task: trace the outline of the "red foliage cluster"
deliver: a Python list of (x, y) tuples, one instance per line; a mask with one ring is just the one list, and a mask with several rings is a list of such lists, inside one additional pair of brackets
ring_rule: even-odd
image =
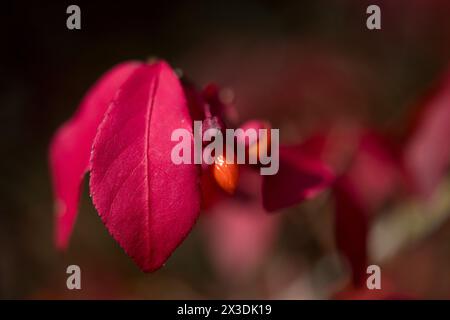
[[(194, 120), (201, 120), (206, 124), (224, 129), (233, 125), (227, 114), (227, 106), (220, 100), (217, 87), (209, 86), (200, 92), (191, 84), (181, 82), (175, 73), (165, 61), (151, 63), (128, 62), (115, 67), (100, 79), (86, 96), (74, 117), (57, 132), (50, 148), (50, 158), (57, 206), (56, 221), (56, 246), (62, 249), (66, 247), (76, 218), (80, 186), (85, 172), (90, 171), (90, 193), (97, 211), (111, 234), (143, 271), (152, 271), (161, 267), (175, 249), (185, 238), (197, 220), (202, 202), (204, 207), (215, 204), (222, 189), (231, 194), (237, 186), (238, 168), (218, 161), (211, 167), (193, 164), (175, 165), (171, 160), (171, 151), (175, 144), (170, 138), (172, 130), (183, 128), (192, 133)], [(264, 206), (269, 210), (276, 210), (312, 197), (328, 187), (334, 181), (331, 172), (320, 160), (303, 153), (300, 146), (282, 146), (280, 152), (280, 170), (278, 175), (264, 177), (262, 189)], [(266, 142), (256, 141), (247, 143), (247, 152), (269, 143), (269, 138)], [(265, 126), (266, 124), (255, 121), (243, 125)]]
[[(330, 189), (335, 208), (335, 232), (338, 249), (348, 260), (352, 270), (354, 283), (358, 285), (364, 280), (367, 263), (367, 235), (372, 218), (386, 202), (401, 190), (402, 194), (417, 194), (427, 198), (433, 193), (445, 173), (450, 161), (450, 145), (447, 140), (450, 135), (450, 78), (444, 78), (437, 89), (422, 103), (412, 130), (399, 147), (395, 148), (388, 141), (392, 140), (373, 129), (332, 126), (297, 144), (280, 146), (280, 166), (277, 175), (257, 177), (257, 183), (247, 183), (256, 176), (249, 173), (259, 165), (227, 165), (221, 160), (210, 166), (191, 164), (174, 165), (169, 155), (175, 143), (169, 139), (173, 129), (183, 128), (192, 133), (194, 120), (201, 120), (209, 126), (216, 126), (221, 130), (238, 127), (231, 105), (220, 98), (218, 86), (210, 85), (201, 91), (185, 78), (181, 80), (165, 61), (151, 63), (129, 62), (118, 65), (102, 76), (85, 97), (74, 116), (58, 130), (50, 146), (50, 159), (56, 205), (55, 243), (58, 248), (66, 249), (76, 218), (81, 183), (85, 173), (90, 171), (90, 193), (99, 215), (111, 234), (143, 271), (152, 271), (161, 267), (190, 231), (198, 218), (201, 208), (220, 212), (217, 232), (211, 235), (211, 246), (216, 247), (226, 242), (220, 239), (231, 237), (236, 243), (233, 248), (239, 247), (239, 238), (246, 232), (245, 224), (254, 226), (260, 240), (273, 237), (277, 223), (255, 222), (255, 215), (242, 215), (235, 221), (222, 212), (245, 210), (253, 212), (276, 211), (314, 197), (324, 190)], [(270, 142), (270, 137), (264, 141), (244, 141), (247, 153), (266, 147)], [(252, 120), (241, 125), (240, 128), (270, 128), (268, 121)], [(225, 255), (217, 259), (224, 269), (241, 268)], [(254, 257), (243, 255), (241, 259), (251, 261)], [(251, 201), (241, 201), (250, 195)], [(224, 204), (223, 199), (231, 200)]]

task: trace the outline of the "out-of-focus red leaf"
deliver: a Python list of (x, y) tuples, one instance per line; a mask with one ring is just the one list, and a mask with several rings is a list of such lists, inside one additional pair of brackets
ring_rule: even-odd
[(363, 203), (361, 202), (361, 198), (351, 181), (346, 176), (342, 176), (336, 179), (333, 190), (335, 202), (335, 232), (336, 242), (338, 249), (348, 261), (352, 272), (353, 282), (357, 285), (362, 283), (366, 280), (367, 255), (368, 214)]
[(334, 177), (330, 169), (320, 160), (306, 156), (302, 149), (301, 145), (295, 145), (291, 146), (280, 146), (279, 159), (279, 170), (277, 174), (273, 175), (267, 175), (263, 177), (263, 184), (262, 188), (264, 208), (269, 211), (273, 211), (291, 206), (304, 200), (312, 198), (331, 185), (333, 181)]
[(228, 201), (217, 201), (209, 208), (208, 213), (204, 218), (202, 227), (207, 238), (207, 248), (214, 268), (223, 279), (229, 282), (237, 281), (238, 282), (253, 276), (259, 267), (261, 267), (268, 258), (278, 234), (281, 215), (267, 215), (261, 204), (261, 191), (262, 177), (258, 171), (246, 166), (240, 166), (240, 173), (241, 177), (236, 192), (231, 199), (228, 194), (219, 199)]
[(279, 225), (278, 215), (267, 215), (261, 205), (258, 201), (247, 201), (231, 200), (226, 202), (222, 202), (215, 206), (205, 220), (205, 233), (207, 237), (207, 242), (210, 257), (215, 268), (222, 277), (228, 281), (237, 280), (241, 280), (254, 274), (257, 268), (261, 266), (268, 257), (276, 238)]
[(395, 158), (386, 141), (379, 135), (373, 132), (367, 131), (361, 134), (358, 147), (352, 159), (351, 164), (346, 173), (349, 179), (358, 191), (361, 198), (360, 200), (368, 211), (373, 213), (383, 205), (388, 198), (393, 195), (396, 189), (400, 186), (401, 180), (401, 166), (399, 161)]
[(328, 132), (319, 132), (315, 134), (308, 137), (307, 139), (303, 141), (302, 145), (302, 149), (304, 153), (312, 157), (318, 158), (322, 158), (324, 157), (324, 153), (328, 144), (329, 136)]
[(320, 159), (330, 166), (337, 176), (347, 170), (351, 162), (359, 147), (361, 138), (363, 134), (364, 130), (361, 126), (353, 121), (344, 121), (331, 124), (325, 129), (323, 129), (312, 135), (302, 142), (302, 151), (311, 156)]
[(331, 166), (338, 173), (339, 177), (333, 187), (335, 202), (335, 230), (338, 249), (347, 259), (352, 270), (353, 282), (359, 285), (365, 278), (367, 255), (366, 240), (370, 219), (395, 192), (402, 182), (402, 173), (400, 161), (397, 160), (391, 147), (381, 134), (365, 128), (357, 127), (352, 128), (336, 126), (313, 136), (303, 143), (302, 147), (308, 154), (319, 157)]
[(55, 244), (60, 249), (66, 248), (76, 219), (80, 189), (84, 174), (88, 171), (91, 148), (97, 129), (111, 101), (122, 84), (140, 64), (136, 62), (125, 62), (113, 68), (99, 79), (86, 95), (80, 105), (77, 111), (69, 121), (62, 125), (53, 138), (49, 149), (50, 166), (53, 182), (56, 211), (55, 218)]
[(183, 128), (192, 133), (192, 121), (180, 82), (173, 70), (164, 62), (141, 66), (123, 85), (120, 92), (109, 108), (95, 138), (91, 162), (91, 172), (90, 186), (92, 198), (101, 218), (112, 235), (142, 270), (148, 272), (158, 269), (187, 235), (196, 221), (199, 212), (200, 200), (198, 168), (194, 165), (175, 165), (171, 160), (171, 151), (176, 142), (170, 141), (173, 129)]
[(449, 141), (450, 133), (450, 72), (442, 81), (439, 87), (435, 88), (432, 95), (425, 101), (421, 107), (420, 117), (417, 122), (415, 129), (406, 146), (404, 152), (404, 161), (406, 171), (415, 191), (426, 197), (430, 196), (438, 185), (449, 166), (450, 160), (450, 145)]
[(351, 129), (335, 127), (325, 132), (320, 132), (312, 136), (302, 144), (302, 149), (309, 155), (318, 157), (332, 167), (337, 174), (346, 174), (358, 190), (362, 198), (360, 199), (368, 210), (376, 210), (391, 196), (402, 183), (402, 173), (401, 162), (397, 157), (391, 145), (386, 138), (376, 131), (364, 128), (355, 128)]
[[(244, 123), (240, 126), (244, 133), (243, 135), (238, 135), (236, 139), (237, 144), (243, 145), (245, 146), (246, 160), (253, 156), (257, 161), (257, 166), (261, 166), (259, 155), (262, 154), (268, 154), (267, 151), (271, 149), (271, 126), (269, 122), (261, 120), (252, 119)], [(256, 130), (256, 136), (246, 135), (247, 130)], [(259, 130), (267, 130), (267, 135), (263, 135), (260, 140)]]
[[(261, 120), (253, 119), (243, 123), (240, 127), (240, 129), (244, 130), (244, 132), (250, 129), (255, 130), (258, 134), (258, 130), (263, 129), (265, 129), (270, 130), (271, 126), (268, 122)], [(238, 137), (237, 135), (237, 142), (246, 145), (247, 147), (252, 145), (257, 142), (258, 138), (258, 136), (254, 139), (249, 139), (254, 137), (248, 137), (247, 139), (243, 139), (247, 137), (245, 135), (243, 136), (239, 135)]]

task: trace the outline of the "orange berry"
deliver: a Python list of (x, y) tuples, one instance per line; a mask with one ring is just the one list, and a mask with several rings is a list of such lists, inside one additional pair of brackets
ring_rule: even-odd
[[(246, 139), (246, 136), (238, 136), (238, 143), (245, 144), (246, 148), (246, 157), (249, 159), (256, 159), (257, 163), (260, 164), (260, 153), (264, 154), (271, 155), (266, 152), (270, 151), (271, 145), (271, 126), (269, 122), (258, 120), (250, 120), (242, 125), (241, 129), (245, 131), (249, 129), (255, 130), (257, 131), (257, 135), (256, 139)], [(260, 137), (259, 134), (259, 129), (263, 129), (267, 130), (267, 134)]]
[(215, 158), (215, 162), (213, 166), (213, 175), (218, 185), (229, 194), (233, 194), (237, 186), (239, 177), (239, 169), (237, 163), (228, 164), (225, 160), (225, 156), (221, 155)]
[(267, 134), (262, 136), (260, 140), (258, 136), (258, 140), (249, 145), (248, 150), (250, 158), (251, 157), (255, 157), (257, 160), (259, 164), (260, 161), (260, 155), (263, 154), (268, 155), (268, 150), (270, 150), (271, 144), (271, 133), (269, 128)]

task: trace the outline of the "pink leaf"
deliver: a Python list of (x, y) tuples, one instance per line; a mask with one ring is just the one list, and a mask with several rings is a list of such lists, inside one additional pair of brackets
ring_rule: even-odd
[(280, 158), (279, 170), (277, 174), (264, 176), (263, 181), (263, 205), (268, 211), (272, 211), (291, 206), (304, 200), (312, 198), (328, 187), (329, 187), (333, 180), (333, 175), (328, 167), (319, 160), (307, 156), (302, 152), (301, 145), (295, 145), (293, 146), (280, 146), (279, 158)]
[(448, 140), (450, 136), (450, 72), (435, 90), (429, 99), (423, 104), (418, 124), (408, 142), (404, 154), (405, 167), (415, 190), (425, 196), (430, 196), (438, 185), (449, 166), (450, 160), (450, 144)]
[(350, 165), (348, 166), (346, 174), (357, 190), (365, 207), (369, 212), (374, 213), (390, 198), (401, 185), (401, 167), (385, 138), (374, 132), (366, 130), (359, 138), (359, 144), (354, 154)]
[(126, 62), (115, 67), (101, 77), (85, 96), (74, 116), (59, 129), (53, 138), (49, 149), (50, 167), (52, 175), (56, 210), (55, 220), (55, 242), (57, 247), (61, 249), (66, 248), (76, 219), (81, 184), (84, 175), (88, 170), (91, 147), (98, 127), (110, 102), (121, 85), (140, 64), (133, 62)]
[(210, 257), (215, 268), (219, 274), (229, 282), (237, 281), (242, 281), (255, 274), (256, 270), (264, 264), (267, 260), (275, 242), (279, 228), (279, 215), (267, 215), (259, 202), (254, 200), (246, 201), (240, 200), (230, 200), (219, 204), (213, 208), (211, 212), (205, 218), (205, 233)]
[(367, 209), (374, 212), (382, 206), (402, 185), (402, 170), (400, 162), (396, 156), (396, 150), (385, 136), (376, 131), (366, 128), (345, 128), (335, 127), (327, 132), (321, 132), (311, 137), (302, 144), (302, 151), (304, 151), (312, 156), (318, 157), (334, 169), (339, 174), (345, 174), (359, 192), (362, 201)]
[(143, 65), (126, 81), (118, 95), (109, 108), (96, 136), (93, 147), (90, 186), (92, 198), (102, 220), (112, 235), (142, 270), (148, 272), (158, 269), (188, 234), (196, 220), (199, 212), (200, 200), (198, 168), (194, 165), (175, 165), (171, 160), (171, 151), (176, 142), (170, 141), (173, 129), (183, 128), (192, 133), (192, 121), (180, 82), (173, 70), (163, 61), (150, 65)]
[(281, 215), (268, 215), (262, 206), (261, 191), (262, 177), (258, 171), (246, 166), (241, 166), (240, 171), (241, 178), (235, 195), (231, 198), (216, 203), (205, 216), (203, 225), (207, 239), (207, 246), (212, 264), (220, 276), (230, 284), (244, 281), (255, 274), (260, 267), (264, 265), (270, 257), (271, 250), (273, 250), (280, 227)]

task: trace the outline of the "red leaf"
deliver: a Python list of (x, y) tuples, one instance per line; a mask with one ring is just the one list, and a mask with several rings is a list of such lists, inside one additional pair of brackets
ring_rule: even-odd
[(351, 181), (344, 175), (336, 180), (333, 190), (335, 201), (335, 236), (338, 249), (347, 259), (351, 268), (354, 284), (358, 285), (365, 281), (367, 264), (367, 252), (368, 216), (363, 203), (361, 203), (361, 198)]
[(259, 201), (253, 200), (238, 200), (236, 199), (220, 203), (213, 208), (210, 213), (205, 218), (204, 228), (210, 257), (215, 268), (221, 276), (223, 276), (227, 282), (241, 281), (255, 274), (256, 270), (269, 258), (269, 253), (273, 248), (279, 229), (280, 215), (266, 215)]
[(319, 160), (307, 156), (302, 152), (301, 145), (296, 145), (292, 146), (281, 146), (279, 154), (280, 161), (278, 174), (264, 176), (263, 181), (263, 204), (266, 210), (273, 211), (293, 205), (307, 199), (313, 198), (331, 184), (333, 180), (333, 175), (328, 167)]
[(173, 129), (183, 128), (192, 133), (192, 122), (180, 82), (176, 75), (164, 61), (149, 65), (143, 65), (126, 81), (117, 97), (110, 106), (95, 138), (91, 162), (91, 173), (90, 186), (92, 198), (102, 220), (112, 235), (144, 272), (153, 271), (159, 268), (188, 234), (196, 220), (199, 212), (200, 198), (197, 166), (193, 165), (175, 165), (171, 160), (171, 151), (176, 142), (170, 141)]
[(53, 138), (49, 149), (50, 165), (53, 182), (56, 211), (55, 220), (55, 242), (57, 247), (61, 249), (66, 248), (76, 219), (80, 189), (84, 174), (88, 171), (92, 143), (99, 125), (110, 102), (121, 85), (140, 64), (133, 62), (126, 62), (115, 67), (101, 77), (85, 96), (74, 116), (59, 129)]
[(262, 177), (258, 171), (246, 166), (241, 166), (239, 185), (233, 198), (224, 198), (228, 201), (216, 202), (205, 217), (204, 223), (205, 233), (211, 261), (217, 272), (230, 284), (244, 281), (250, 277), (270, 258), (270, 254), (274, 247), (280, 229), (281, 215), (267, 215), (261, 203), (261, 191)]
[(334, 169), (339, 174), (345, 174), (355, 187), (360, 195), (366, 209), (375, 213), (402, 185), (402, 169), (400, 161), (396, 157), (396, 152), (394, 147), (390, 144), (388, 139), (380, 133), (368, 128), (342, 128), (336, 126), (327, 132), (321, 132), (311, 137), (302, 144), (302, 150), (312, 156), (318, 157)]
[(433, 90), (431, 97), (423, 104), (415, 131), (410, 138), (404, 152), (405, 167), (416, 191), (425, 196), (430, 196), (438, 185), (449, 166), (450, 160), (450, 144), (448, 140), (450, 136), (450, 73), (444, 78), (439, 87)]
[(359, 138), (359, 144), (353, 156), (351, 163), (347, 169), (346, 175), (358, 191), (361, 201), (367, 210), (372, 214), (376, 212), (395, 192), (401, 185), (401, 166), (387, 142), (382, 136), (372, 131), (365, 131)]

